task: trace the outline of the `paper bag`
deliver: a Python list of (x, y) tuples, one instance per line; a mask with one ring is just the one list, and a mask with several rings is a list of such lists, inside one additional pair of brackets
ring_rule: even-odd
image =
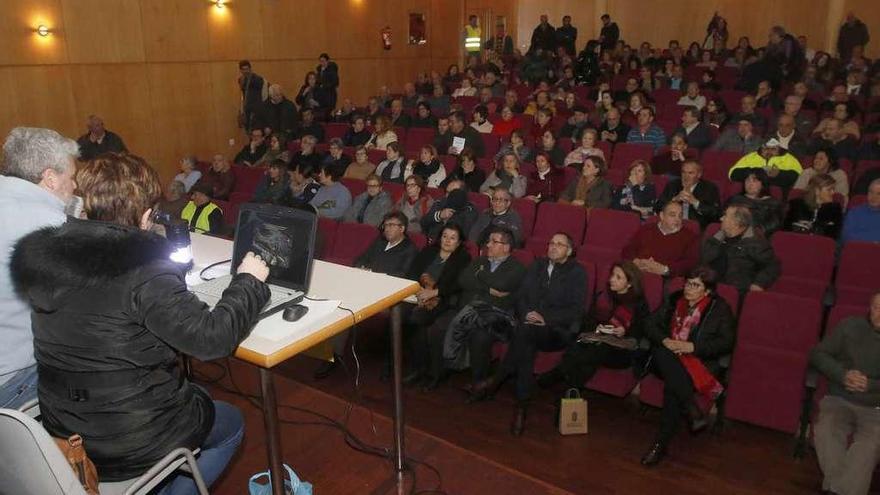
[(569, 389), (560, 402), (558, 427), (559, 433), (563, 435), (584, 434), (588, 433), (587, 401), (581, 397), (577, 389)]

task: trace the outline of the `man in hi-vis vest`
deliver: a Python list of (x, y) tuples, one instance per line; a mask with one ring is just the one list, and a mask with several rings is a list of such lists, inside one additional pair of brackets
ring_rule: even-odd
[(212, 193), (212, 187), (206, 183), (198, 182), (191, 189), (191, 199), (181, 212), (181, 217), (189, 226), (189, 230), (193, 232), (202, 233), (220, 234), (223, 233), (223, 212), (221, 208), (211, 201)]
[(464, 44), (466, 55), (479, 55), (481, 48), (481, 29), (478, 24), (478, 17), (472, 14), (469, 18), (469, 24), (465, 25), (464, 36)]

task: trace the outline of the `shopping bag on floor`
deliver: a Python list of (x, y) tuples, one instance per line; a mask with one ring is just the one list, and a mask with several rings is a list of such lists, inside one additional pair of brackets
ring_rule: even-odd
[[(312, 495), (313, 492), (311, 483), (301, 481), (294, 471), (288, 465), (284, 464), (284, 468), (286, 471), (286, 477), (284, 481), (285, 487), (285, 493), (292, 495)], [(269, 470), (252, 476), (249, 481), (249, 495), (272, 495), (272, 491), (271, 480)], [(257, 482), (263, 478), (268, 482), (264, 484)]]
[(587, 409), (587, 401), (581, 397), (577, 389), (572, 388), (567, 391), (565, 396), (560, 401), (558, 428), (561, 435), (585, 434), (588, 432)]

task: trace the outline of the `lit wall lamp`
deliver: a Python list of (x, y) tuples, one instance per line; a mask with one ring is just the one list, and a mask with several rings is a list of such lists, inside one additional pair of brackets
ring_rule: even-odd
[(51, 30), (45, 25), (40, 24), (36, 29), (36, 33), (42, 37), (47, 37), (50, 33), (51, 35)]
[(226, 1), (224, 0), (213, 0), (214, 6), (218, 9), (224, 9), (225, 7)]

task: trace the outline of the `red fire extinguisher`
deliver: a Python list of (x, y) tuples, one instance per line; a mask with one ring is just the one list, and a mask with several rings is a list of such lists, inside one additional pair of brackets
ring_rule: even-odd
[(381, 30), (381, 36), (383, 48), (385, 50), (390, 50), (392, 45), (392, 31), (390, 26), (387, 26)]

